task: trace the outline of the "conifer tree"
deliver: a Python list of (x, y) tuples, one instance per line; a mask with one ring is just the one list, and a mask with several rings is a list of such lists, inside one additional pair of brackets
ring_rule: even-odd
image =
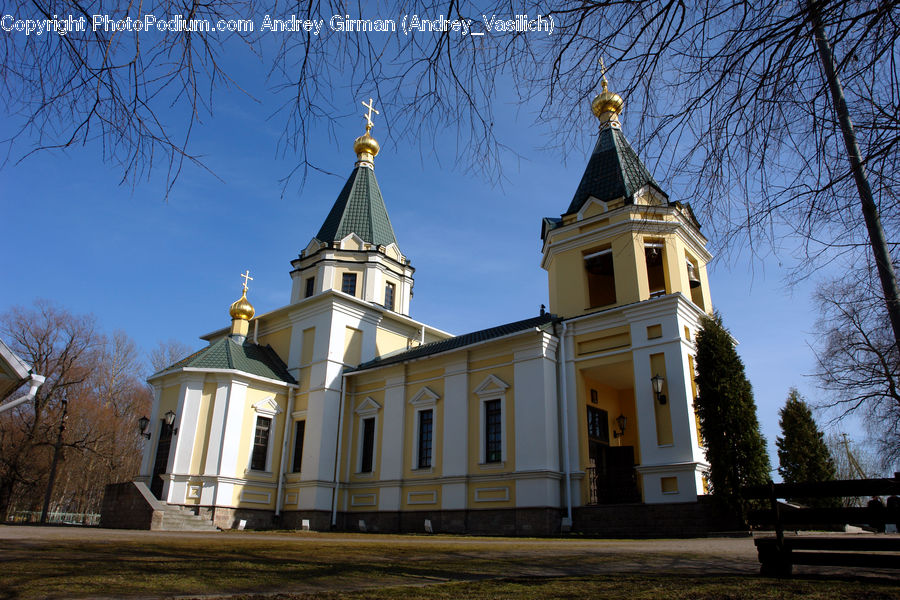
[[(792, 387), (785, 405), (779, 412), (782, 437), (775, 438), (779, 461), (779, 472), (785, 483), (802, 483), (833, 480), (835, 476), (835, 465), (824, 439), (823, 433), (819, 430), (809, 407), (797, 390)], [(791, 500), (810, 506), (833, 506), (832, 498), (826, 498), (824, 503), (813, 499), (796, 498)]]
[(751, 385), (745, 375), (744, 366), (734, 347), (734, 340), (722, 324), (721, 316), (717, 313), (712, 317), (703, 317), (702, 328), (698, 333), (696, 361), (698, 392), (696, 410), (710, 468), (710, 485), (712, 494), (732, 513), (743, 517), (745, 505), (740, 496), (740, 487), (763, 484), (768, 481), (770, 466), (765, 440), (760, 431)]

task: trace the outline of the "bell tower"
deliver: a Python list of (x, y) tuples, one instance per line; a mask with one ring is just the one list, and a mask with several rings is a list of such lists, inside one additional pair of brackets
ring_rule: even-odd
[(711, 256), (705, 248), (706, 242), (689, 204), (671, 200), (646, 167), (623, 134), (620, 119), (624, 101), (620, 95), (609, 90), (605, 73), (602, 78), (602, 91), (592, 101), (591, 110), (599, 122), (598, 138), (581, 180), (567, 209), (559, 218), (544, 218), (542, 226), (543, 255), (542, 267), (548, 272), (550, 311), (563, 317), (573, 317), (680, 292), (704, 311), (711, 311), (706, 268)]
[(357, 156), (353, 171), (339, 194), (319, 231), (297, 258), (293, 260), (291, 304), (296, 303), (328, 290), (338, 291), (407, 316), (412, 293), (414, 269), (405, 255), (400, 251), (374, 171), (374, 159), (380, 150), (380, 145), (370, 133), (374, 125), (372, 115), (378, 113), (371, 99), (366, 106), (366, 132), (354, 141), (353, 149)]

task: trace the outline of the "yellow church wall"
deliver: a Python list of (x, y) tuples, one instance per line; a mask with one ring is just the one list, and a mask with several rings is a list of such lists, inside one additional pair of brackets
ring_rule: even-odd
[[(444, 410), (444, 381), (442, 377), (438, 379), (423, 381), (411, 381), (407, 383), (406, 388), (405, 400), (404, 439), (410, 441), (404, 446), (403, 459), (403, 471), (406, 478), (438, 477), (442, 472), (442, 462)], [(433, 411), (431, 468), (417, 469), (413, 462), (418, 442), (417, 430), (418, 408), (408, 403), (426, 387), (436, 394), (439, 398), (433, 407), (427, 407)]]
[[(469, 473), (482, 473), (511, 472), (515, 470), (515, 401), (514, 368), (512, 364), (508, 364), (509, 355), (499, 355), (490, 359), (470, 362), (470, 373), (468, 385), (469, 408), (468, 441)], [(503, 395), (497, 393), (496, 398), (503, 398), (503, 418), (504, 428), (502, 434), (504, 457), (500, 463), (486, 463), (482, 446), (484, 434), (482, 398), (475, 391), (489, 375), (495, 376), (509, 386)], [(476, 364), (483, 365), (477, 373), (472, 373)], [(499, 366), (490, 367), (490, 361), (495, 361)], [(489, 400), (494, 398), (485, 394), (483, 400)]]
[(488, 509), (511, 508), (515, 507), (516, 503), (515, 490), (516, 492), (514, 480), (503, 479), (505, 480), (487, 481), (475, 483), (471, 483), (468, 488), (468, 508), (473, 509)]
[(376, 352), (378, 356), (399, 350), (407, 349), (408, 337), (380, 327), (376, 329)]
[(360, 330), (350, 327), (345, 327), (345, 334), (343, 360), (344, 364), (356, 365), (360, 363), (361, 357), (363, 334)]
[[(287, 362), (289, 356), (291, 335), (291, 327), (287, 327), (274, 332), (259, 336), (258, 343), (263, 346), (270, 345), (273, 349), (283, 361)], [(252, 333), (252, 324), (251, 331)]]
[(214, 400), (217, 387), (216, 377), (207, 376), (202, 390), (198, 412), (198, 425), (191, 457), (190, 473), (195, 474), (203, 473), (204, 465), (208, 449), (214, 404)]
[(379, 488), (375, 487), (353, 487), (347, 491), (347, 510), (350, 512), (369, 512), (376, 511), (378, 506), (378, 498)]
[[(383, 382), (380, 387), (375, 388), (376, 381), (369, 380), (367, 386), (371, 389), (355, 390), (353, 394), (348, 394), (348, 400), (344, 420), (346, 424), (343, 436), (346, 451), (340, 453), (350, 461), (345, 463), (350, 483), (357, 482), (376, 481), (380, 476), (380, 465), (383, 448), (382, 434), (384, 427), (384, 391)], [(357, 410), (364, 404), (367, 398), (374, 400), (380, 407), (375, 416), (375, 438), (372, 471), (368, 473), (359, 473), (362, 431), (361, 423), (363, 419), (368, 417), (357, 414)]]
[(171, 411), (176, 414), (178, 410), (178, 404), (181, 388), (180, 382), (179, 384), (164, 386), (160, 392), (160, 396), (158, 413), (159, 419), (162, 419), (166, 412)]
[(344, 273), (356, 273), (357, 275), (355, 297), (361, 297), (364, 288), (363, 284), (364, 274), (364, 269), (362, 268), (335, 267), (331, 288), (337, 290), (342, 290), (342, 281)]
[(435, 484), (429, 485), (405, 485), (402, 487), (401, 504), (401, 509), (409, 511), (424, 510), (432, 511), (441, 507), (441, 493), (442, 489), (441, 485)]
[[(656, 421), (657, 443), (661, 446), (674, 444), (670, 407), (670, 403), (662, 404), (658, 401), (654, 401), (654, 408)], [(666, 370), (665, 355), (661, 353), (650, 355), (650, 360), (651, 372), (654, 376), (658, 374), (665, 378), (662, 393), (668, 397), (668, 387), (667, 389), (668, 377)]]
[[(238, 454), (238, 474), (243, 473), (248, 483), (242, 486), (236, 484), (234, 501), (236, 506), (252, 508), (274, 507), (274, 492), (265, 488), (253, 488), (253, 481), (275, 482), (280, 463), (282, 448), (282, 439), (287, 413), (287, 398), (285, 393), (274, 393), (270, 390), (256, 388), (251, 385), (247, 390)], [(270, 434), (270, 456), (268, 462), (269, 468), (266, 472), (250, 471), (249, 466), (256, 421), (257, 410), (252, 406), (269, 398), (273, 398), (281, 412), (273, 417), (273, 422)], [(252, 491), (266, 490), (270, 497), (270, 502), (264, 503), (261, 496)], [(247, 490), (242, 501), (240, 495)]]

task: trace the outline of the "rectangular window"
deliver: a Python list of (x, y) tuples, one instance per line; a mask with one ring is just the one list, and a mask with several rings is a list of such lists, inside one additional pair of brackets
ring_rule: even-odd
[(616, 303), (616, 295), (612, 248), (607, 248), (584, 255), (585, 266), (587, 277), (589, 299), (590, 307), (599, 307)]
[(362, 449), (360, 473), (371, 473), (373, 470), (374, 436), (375, 432), (375, 417), (363, 419)]
[(501, 400), (492, 400), (484, 403), (485, 411), (485, 463), (492, 463), (500, 462), (502, 459), (502, 433), (501, 404)]
[(301, 472), (303, 447), (305, 432), (305, 421), (297, 421), (295, 427), (295, 437), (292, 472), (298, 473)]
[(664, 295), (666, 291), (664, 268), (663, 266), (664, 262), (663, 258), (664, 248), (663, 244), (659, 242), (645, 243), (645, 255), (650, 297), (654, 297)]
[(344, 273), (342, 276), (342, 286), (341, 290), (345, 293), (352, 296), (356, 296), (357, 273)]
[(395, 285), (392, 283), (387, 283), (385, 287), (385, 294), (384, 307), (389, 310), (394, 310)]
[(418, 460), (417, 468), (430, 468), (432, 465), (431, 454), (432, 456), (433, 431), (433, 410), (423, 410), (418, 412), (419, 418)]
[(272, 419), (267, 417), (262, 417), (257, 417), (251, 461), (251, 470), (262, 471), (266, 470), (268, 454), (269, 439)]
[(306, 278), (305, 298), (311, 297), (314, 293), (315, 281), (315, 277), (311, 277), (307, 279)]
[(592, 407), (587, 407), (587, 421), (589, 440), (609, 444), (609, 434), (608, 413), (604, 410)]

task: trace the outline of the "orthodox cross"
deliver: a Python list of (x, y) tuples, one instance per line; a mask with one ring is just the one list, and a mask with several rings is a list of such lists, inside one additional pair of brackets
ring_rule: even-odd
[(367, 132), (372, 128), (374, 124), (372, 120), (372, 113), (380, 114), (378, 110), (374, 109), (373, 100), (371, 97), (368, 104), (364, 102), (360, 103), (365, 107), (368, 108), (368, 112), (364, 116), (367, 122), (366, 127)]
[(248, 289), (248, 282), (249, 280), (253, 280), (253, 278), (249, 276), (249, 270), (247, 270), (243, 275), (242, 273), (240, 277), (244, 279), (243, 286), (243, 290), (245, 293)]

